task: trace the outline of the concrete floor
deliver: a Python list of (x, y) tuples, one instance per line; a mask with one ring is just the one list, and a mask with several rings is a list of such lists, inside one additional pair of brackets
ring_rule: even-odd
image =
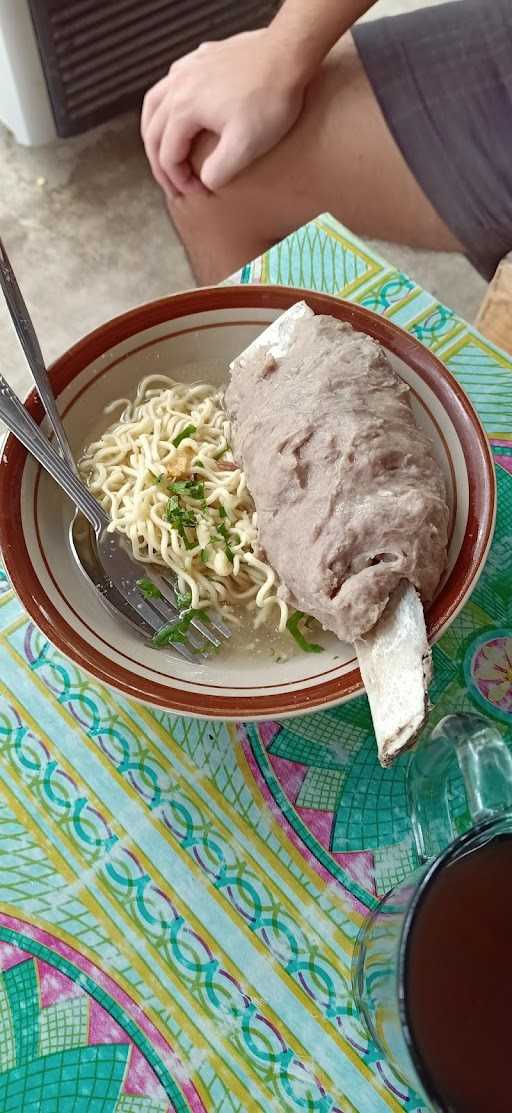
[[(167, 217), (160, 192), (149, 173), (138, 133), (138, 119), (132, 114), (78, 138), (35, 149), (19, 147), (10, 135), (0, 127), (0, 228), (33, 317), (46, 358), (50, 361), (80, 336), (99, 323), (136, 304), (193, 285), (186, 258)], [(473, 318), (486, 286), (462, 257), (418, 252), (391, 245), (377, 245), (380, 252), (469, 319)], [(2, 371), (20, 393), (28, 387), (29, 374), (6, 313), (0, 302), (0, 363)], [(410, 0), (381, 0), (371, 14), (390, 14), (411, 7)]]

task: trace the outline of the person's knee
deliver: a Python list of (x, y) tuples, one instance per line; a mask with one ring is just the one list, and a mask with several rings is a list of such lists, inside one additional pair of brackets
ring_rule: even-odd
[[(234, 272), (251, 259), (264, 253), (290, 231), (286, 216), (273, 201), (274, 174), (271, 154), (261, 158), (214, 193), (197, 189), (171, 199), (168, 206), (171, 218), (192, 262), (195, 274), (204, 282), (217, 281)], [(219, 138), (212, 133), (202, 132), (194, 142), (189, 158), (195, 175), (199, 179), (204, 162), (214, 150)]]

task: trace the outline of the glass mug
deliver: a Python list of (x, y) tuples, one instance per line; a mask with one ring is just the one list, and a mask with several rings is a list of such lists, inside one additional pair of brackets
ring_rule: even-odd
[[(436, 1113), (511, 1113), (512, 1089), (510, 1081), (510, 1004), (512, 989), (512, 756), (499, 732), (479, 715), (458, 714), (445, 717), (412, 754), (407, 776), (408, 803), (420, 868), (386, 895), (364, 923), (356, 945), (353, 967), (354, 997), (370, 1033), (398, 1075), (415, 1089)], [(462, 772), (469, 829), (459, 836), (455, 831), (452, 772), (454, 765)]]

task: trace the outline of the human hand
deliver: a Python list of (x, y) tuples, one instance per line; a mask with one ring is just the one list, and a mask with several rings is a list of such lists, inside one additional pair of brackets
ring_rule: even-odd
[[(153, 175), (167, 194), (184, 193), (203, 188), (215, 192), (279, 142), (296, 121), (302, 108), (306, 78), (301, 75), (300, 67), (288, 61), (273, 39), (269, 28), (240, 34), (220, 42), (203, 43), (198, 49), (171, 65), (168, 75), (148, 91), (144, 100), (141, 122), (141, 132)], [(195, 138), (204, 130), (218, 136), (218, 142), (203, 164), (199, 180), (191, 168), (190, 155)]]

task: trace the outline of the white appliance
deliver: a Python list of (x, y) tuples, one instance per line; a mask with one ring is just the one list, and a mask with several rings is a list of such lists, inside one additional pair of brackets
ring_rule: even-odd
[(221, 39), (237, 32), (263, 25), (271, 19), (278, 0), (0, 0), (0, 119), (14, 134), (20, 144), (35, 145), (50, 142), (57, 134), (61, 137), (76, 135), (127, 110), (140, 107), (144, 92), (167, 72), (171, 62), (196, 47), (206, 39)]
[(51, 142), (56, 136), (56, 128), (33, 24), (27, 0), (0, 0), (0, 121), (12, 132), (19, 143), (25, 145), (37, 145)]

